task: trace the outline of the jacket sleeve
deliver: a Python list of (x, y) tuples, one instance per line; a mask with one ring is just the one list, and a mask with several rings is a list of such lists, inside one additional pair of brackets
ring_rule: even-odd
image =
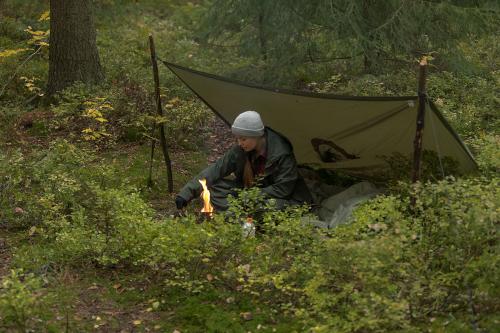
[(278, 164), (276, 169), (274, 172), (275, 176), (273, 180), (273, 184), (266, 187), (262, 188), (262, 192), (274, 198), (281, 199), (288, 199), (292, 194), (295, 188), (298, 177), (297, 165), (295, 159), (293, 155), (285, 155), (277, 161)]
[(239, 146), (234, 146), (229, 150), (218, 160), (214, 163), (210, 165), (202, 171), (182, 188), (178, 195), (188, 201), (200, 195), (202, 191), (202, 187), (198, 180), (207, 179), (207, 186), (209, 187), (220, 179), (226, 177), (236, 170), (236, 162)]

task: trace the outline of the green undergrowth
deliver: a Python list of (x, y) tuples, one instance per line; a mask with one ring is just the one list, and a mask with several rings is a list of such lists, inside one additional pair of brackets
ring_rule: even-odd
[[(483, 36), (457, 46), (474, 66), (467, 71), (454, 71), (430, 60), (427, 93), (472, 150), (480, 170), (475, 176), (440, 179), (434, 155), (426, 155), (431, 167), (425, 169), (425, 182), (413, 187), (398, 181), (408, 175), (409, 162), (401, 156), (387, 156), (392, 167), (390, 191), (356, 209), (353, 223), (326, 232), (303, 224), (304, 208), (259, 213), (257, 238), (243, 238), (240, 223), (261, 204), (254, 188), (234, 199), (229, 214), (216, 214), (213, 220), (200, 223), (200, 202), (191, 203), (187, 216), (175, 218), (174, 195), (168, 193), (165, 166), (158, 143), (154, 157), (152, 185), (148, 186), (149, 163), (152, 126), (165, 125), (173, 163), (175, 192), (204, 166), (211, 113), (180, 81), (160, 63), (160, 83), (165, 117), (156, 116), (147, 35), (153, 32), (159, 58), (209, 72), (255, 83), (286, 87), (325, 93), (371, 96), (415, 95), (417, 81), (414, 64), (393, 63), (376, 75), (363, 72), (343, 60), (270, 68), (288, 80), (272, 79), (262, 60), (237, 52), (234, 48), (211, 45), (196, 37), (196, 27), (207, 8), (204, 2), (103, 0), (96, 2), (97, 43), (107, 79), (94, 88), (77, 82), (48, 101), (42, 97), (48, 74), (48, 49), (45, 44), (28, 62), (21, 65), (48, 38), (47, 1), (6, 0), (0, 16), (0, 53), (0, 88), (0, 249), (1, 258), (9, 258), (8, 263), (0, 262), (0, 332), (42, 331), (227, 332), (460, 332), (494, 331), (500, 325), (499, 218), (499, 173), (500, 167), (496, 87), (498, 83), (497, 36)], [(355, 180), (334, 174), (329, 181), (334, 184)], [(40, 31), (40, 40), (31, 32)]]
[[(37, 209), (43, 207), (52, 209), (56, 212), (68, 212), (78, 205), (89, 207), (96, 203), (94, 194), (107, 192), (111, 197), (114, 190), (126, 195), (137, 196), (139, 200), (161, 201), (163, 206), (158, 208), (168, 211), (172, 209), (172, 196), (168, 193), (166, 168), (163, 155), (156, 146), (152, 166), (150, 161), (151, 145), (124, 145), (118, 150), (105, 151), (98, 155), (93, 152), (92, 147), (87, 145), (80, 148), (63, 140), (55, 140), (49, 147), (25, 152), (18, 149), (8, 150), (0, 156), (0, 164), (3, 169), (2, 195), (0, 201), (3, 205), (15, 208), (1, 212), (2, 226), (12, 229), (34, 226), (42, 223), (44, 211)], [(177, 189), (199, 170), (199, 166), (206, 157), (200, 152), (174, 152), (172, 156), (175, 162), (174, 184)], [(149, 180), (150, 165), (151, 167), (151, 184)], [(33, 204), (36, 208), (32, 209)]]
[[(131, 163), (125, 169), (125, 153), (119, 158), (108, 156), (105, 163), (90, 152), (59, 140), (48, 149), (26, 156), (18, 151), (1, 157), (2, 171), (2, 226), (19, 237), (13, 252), (12, 268), (24, 270), (27, 279), (46, 279), (46, 284), (34, 284), (16, 292), (29, 302), (52, 303), (39, 295), (66, 294), (68, 304), (97, 293), (103, 308), (134, 309), (134, 315), (126, 317), (131, 327), (151, 328), (155, 325), (192, 332), (243, 332), (260, 329), (266, 331), (362, 332), (367, 331), (417, 331), (445, 326), (452, 330), (472, 331), (475, 326), (490, 330), (498, 324), (499, 267), (498, 218), (499, 186), (497, 177), (462, 179), (448, 179), (411, 188), (401, 183), (399, 195), (386, 195), (370, 201), (355, 211), (354, 223), (329, 231), (317, 230), (303, 222), (304, 210), (297, 208), (254, 215), (260, 198), (254, 189), (247, 190), (232, 201), (232, 214), (216, 214), (213, 220), (201, 223), (196, 215), (177, 218), (155, 212), (137, 185), (140, 178), (134, 176), (142, 166)], [(103, 324), (102, 329), (120, 326), (119, 315), (108, 317), (92, 314), (78, 322), (79, 315), (75, 309), (70, 319), (85, 328)], [(72, 288), (86, 284), (84, 293), (76, 294), (59, 287), (58, 279), (65, 270), (78, 276)], [(243, 238), (240, 223), (248, 215), (257, 217), (259, 234), (254, 238)], [(19, 284), (7, 282), (0, 292), (3, 306), (32, 308), (26, 304), (16, 305), (10, 289), (23, 287)], [(34, 324), (21, 318), (8, 321), (13, 328)], [(44, 320), (46, 327), (60, 323), (57, 318)], [(413, 208), (409, 204), (411, 196), (418, 198)]]

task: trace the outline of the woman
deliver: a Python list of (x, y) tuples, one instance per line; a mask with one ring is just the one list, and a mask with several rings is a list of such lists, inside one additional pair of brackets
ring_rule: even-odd
[[(292, 147), (289, 141), (272, 130), (264, 126), (259, 114), (254, 111), (246, 111), (237, 116), (231, 128), (238, 142), (217, 161), (204, 170), (183, 187), (176, 198), (176, 205), (178, 209), (182, 209), (194, 198), (200, 195), (202, 191), (202, 187), (198, 180), (207, 179), (207, 185), (211, 193), (211, 202), (217, 212), (228, 209), (227, 196), (230, 194), (235, 195), (235, 188), (247, 188), (255, 185), (261, 188), (262, 194), (270, 198), (274, 198), (276, 202), (276, 207), (280, 209), (288, 205), (307, 203), (312, 203), (312, 197), (304, 181), (297, 171), (297, 166)], [(231, 174), (235, 174), (233, 179), (226, 179)]]

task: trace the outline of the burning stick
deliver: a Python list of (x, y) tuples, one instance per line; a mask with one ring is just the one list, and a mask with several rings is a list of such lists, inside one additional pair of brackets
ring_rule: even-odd
[(201, 194), (201, 198), (203, 199), (204, 205), (201, 211), (201, 212), (206, 214), (207, 217), (212, 217), (214, 210), (213, 206), (211, 205), (210, 198), (210, 192), (207, 187), (206, 183), (206, 179), (201, 179), (203, 180), (199, 180), (199, 181), (203, 188), (203, 192)]

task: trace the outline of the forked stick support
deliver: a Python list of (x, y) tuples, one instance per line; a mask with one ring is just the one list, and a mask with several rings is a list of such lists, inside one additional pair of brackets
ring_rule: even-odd
[[(160, 89), (159, 80), (158, 68), (156, 54), (153, 37), (150, 33), (149, 38), (153, 74), (155, 86), (155, 98), (157, 110), (157, 115), (161, 118), (163, 118), (163, 111), (161, 103)], [(173, 182), (171, 161), (169, 156), (168, 149), (165, 132), (165, 127), (163, 122), (159, 124), (160, 132), (160, 143), (162, 150), (164, 158), (167, 171), (168, 183), (168, 189), (169, 193), (173, 193)], [(151, 157), (152, 159), (154, 152), (154, 139), (152, 143), (152, 148)], [(150, 180), (147, 182), (151, 182), (151, 178)], [(153, 126), (153, 132), (154, 130), (154, 125)]]

